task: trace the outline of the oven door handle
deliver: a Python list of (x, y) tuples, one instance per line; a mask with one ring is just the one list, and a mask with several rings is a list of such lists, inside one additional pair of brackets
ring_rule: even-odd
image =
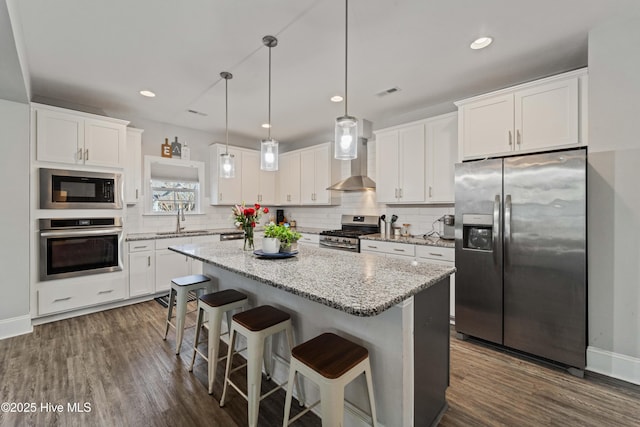
[(337, 243), (331, 243), (324, 241), (320, 241), (318, 245), (323, 246), (331, 248), (355, 249), (357, 249), (357, 245), (352, 245)]
[(93, 229), (71, 229), (61, 230), (41, 231), (40, 234), (41, 237), (57, 237), (88, 236), (116, 234), (122, 233), (122, 228), (95, 228)]

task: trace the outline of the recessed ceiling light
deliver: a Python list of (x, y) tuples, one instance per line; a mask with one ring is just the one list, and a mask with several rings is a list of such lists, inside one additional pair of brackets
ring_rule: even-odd
[(261, 125), (261, 127), (269, 129), (267, 128), (271, 128), (271, 125), (269, 123), (265, 123)]
[(490, 37), (480, 37), (471, 43), (470, 48), (475, 50), (484, 48), (490, 45), (491, 44), (493, 39)]
[(331, 97), (330, 100), (335, 103), (338, 103), (343, 101), (343, 97), (339, 95), (335, 95)]
[(149, 90), (141, 90), (139, 93), (144, 96), (147, 97), (151, 97), (151, 98), (156, 96), (157, 95), (153, 92)]

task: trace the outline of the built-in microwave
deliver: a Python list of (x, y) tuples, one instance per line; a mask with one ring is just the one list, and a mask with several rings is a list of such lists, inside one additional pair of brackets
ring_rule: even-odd
[(122, 197), (122, 175), (115, 173), (106, 173), (40, 168), (40, 209), (121, 209), (123, 204)]

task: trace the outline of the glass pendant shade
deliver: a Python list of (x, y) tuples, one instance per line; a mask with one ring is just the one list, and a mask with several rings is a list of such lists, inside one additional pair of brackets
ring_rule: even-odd
[(270, 171), (278, 171), (278, 147), (279, 143), (275, 140), (270, 138), (261, 141), (261, 170)]
[(234, 154), (225, 153), (220, 155), (219, 166), (219, 176), (222, 178), (235, 178), (235, 163)]
[(334, 157), (340, 160), (351, 160), (357, 158), (357, 148), (358, 128), (357, 119), (354, 117), (346, 115), (336, 118), (335, 134)]

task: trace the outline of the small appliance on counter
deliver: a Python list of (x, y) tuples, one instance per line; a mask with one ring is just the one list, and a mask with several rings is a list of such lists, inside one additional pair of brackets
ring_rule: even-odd
[(440, 238), (447, 240), (455, 240), (455, 219), (454, 215), (443, 215), (443, 232)]

